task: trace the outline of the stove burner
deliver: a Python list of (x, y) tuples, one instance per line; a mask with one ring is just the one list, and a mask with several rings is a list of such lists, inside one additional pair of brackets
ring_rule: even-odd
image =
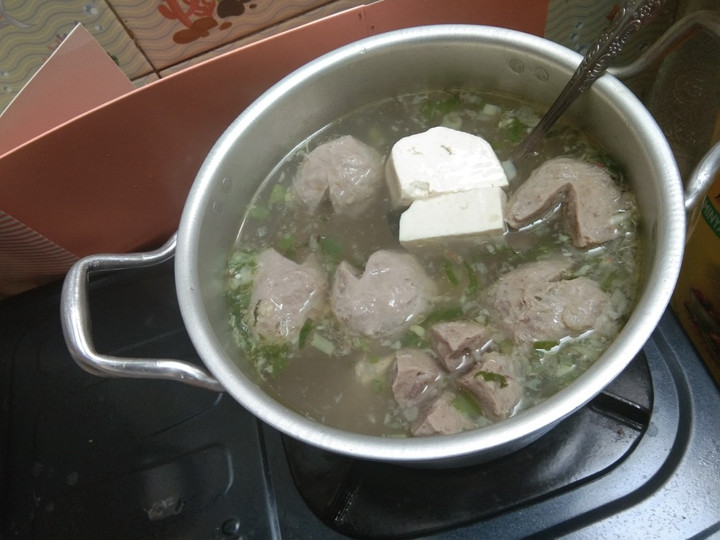
[(474, 522), (524, 505), (558, 491), (570, 489), (586, 480), (608, 472), (632, 450), (649, 425), (652, 402), (651, 376), (644, 354), (640, 354), (612, 385), (585, 407), (559, 424), (548, 433), (522, 450), (489, 463), (454, 469), (418, 469), (389, 464), (367, 462), (331, 454), (284, 436), (284, 443), (294, 481), (307, 504), (318, 517), (329, 526), (351, 537), (378, 538), (415, 537)]
[[(58, 315), (60, 283), (0, 302), (0, 538), (281, 538), (414, 537), (430, 534), (439, 539), (490, 537), (556, 537), (581, 532), (596, 537), (692, 537), (706, 537), (719, 532), (720, 468), (720, 394), (674, 317), (668, 313), (641, 354), (600, 396), (528, 447), (496, 461), (460, 469), (431, 470), (365, 462), (323, 452), (286, 437), (254, 418), (231, 397), (168, 381), (102, 378), (83, 372), (72, 360), (64, 344)], [(90, 299), (97, 350), (118, 356), (167, 357), (200, 362), (185, 331), (175, 295), (171, 261), (152, 269), (125, 271), (92, 279)]]

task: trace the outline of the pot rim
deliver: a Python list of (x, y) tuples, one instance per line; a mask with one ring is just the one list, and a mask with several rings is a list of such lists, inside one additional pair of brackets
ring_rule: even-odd
[(321, 72), (371, 50), (390, 48), (404, 41), (426, 40), (430, 37), (466, 40), (480, 39), (489, 42), (523, 47), (572, 71), (581, 61), (580, 55), (560, 45), (540, 37), (513, 30), (489, 26), (444, 24), (397, 30), (373, 36), (351, 43), (319, 57), (288, 75), (265, 92), (238, 117), (218, 140), (200, 169), (188, 197), (179, 226), (175, 268), (178, 298), (183, 318), (192, 342), (208, 368), (234, 398), (258, 418), (287, 435), (328, 451), (365, 459), (409, 463), (450, 461), (507, 447), (533, 433), (539, 436), (592, 399), (620, 373), (641, 349), (658, 323), (669, 301), (680, 270), (684, 245), (686, 218), (684, 210), (682, 186), (672, 152), (662, 132), (642, 103), (618, 79), (606, 74), (595, 83), (594, 89), (613, 97), (613, 104), (626, 116), (654, 133), (655, 144), (647, 150), (654, 162), (661, 165), (663, 177), (677, 179), (664, 187), (672, 207), (669, 216), (659, 216), (668, 223), (652, 233), (665, 236), (657, 239), (658, 248), (649, 266), (656, 268), (662, 258), (662, 276), (655, 272), (649, 278), (645, 290), (622, 331), (601, 358), (612, 357), (610, 361), (597, 362), (569, 386), (537, 405), (503, 421), (478, 429), (451, 435), (422, 438), (395, 439), (354, 433), (323, 425), (285, 407), (271, 397), (241, 371), (227, 355), (216, 337), (209, 330), (211, 326), (205, 311), (197, 268), (199, 233), (217, 168), (239, 134), (255, 121), (259, 115), (293, 87)]

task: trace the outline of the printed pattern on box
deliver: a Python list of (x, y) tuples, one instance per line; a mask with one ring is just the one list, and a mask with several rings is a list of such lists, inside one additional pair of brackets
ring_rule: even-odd
[[(0, 0), (0, 112), (2, 112), (77, 22), (82, 23), (131, 80), (139, 86), (236, 47), (313, 20), (377, 0), (63, 0)], [(545, 37), (583, 54), (592, 42), (607, 26), (621, 4), (619, 0), (550, 0), (546, 20)], [(662, 14), (636, 38), (631, 41), (619, 61), (633, 59), (651, 43), (673, 22), (679, 0), (668, 0)], [(647, 78), (630, 86), (634, 90), (647, 86)]]
[(277, 23), (299, 15), (316, 7), (327, 3), (331, 0), (152, 0), (108, 0), (115, 11), (132, 34), (155, 68), (159, 70)]
[(82, 23), (131, 80), (152, 72), (152, 68), (104, 0), (0, 0), (0, 112), (5, 109), (32, 76), (38, 70), (64, 38), (78, 23)]

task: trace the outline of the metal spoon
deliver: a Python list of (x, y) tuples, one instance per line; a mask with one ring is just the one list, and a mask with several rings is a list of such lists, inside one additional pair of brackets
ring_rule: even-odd
[(578, 97), (594, 83), (607, 69), (612, 61), (624, 47), (630, 35), (646, 24), (656, 16), (664, 4), (666, 0), (639, 0), (624, 5), (607, 30), (592, 45), (571, 78), (554, 103), (524, 140), (513, 152), (509, 159), (516, 160), (522, 158), (531, 153), (550, 128), (574, 101)]

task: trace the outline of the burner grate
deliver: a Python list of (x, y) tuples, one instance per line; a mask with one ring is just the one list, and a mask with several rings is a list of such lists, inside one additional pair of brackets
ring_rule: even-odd
[(612, 385), (585, 407), (562, 422), (542, 437), (523, 449), (491, 462), (468, 467), (448, 469), (420, 469), (391, 464), (368, 462), (328, 453), (287, 437), (283, 439), (294, 481), (304, 500), (316, 515), (330, 527), (345, 535), (366, 538), (403, 538), (431, 534), (491, 517), (573, 487), (612, 470), (635, 446), (649, 424), (653, 398), (650, 372), (642, 352)]

